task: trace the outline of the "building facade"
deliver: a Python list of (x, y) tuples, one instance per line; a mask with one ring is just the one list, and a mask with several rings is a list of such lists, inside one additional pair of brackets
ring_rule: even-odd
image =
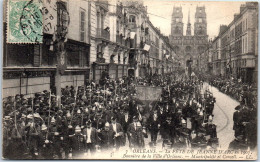
[(182, 7), (173, 7), (172, 19), (171, 28), (170, 42), (173, 47), (176, 54), (180, 56), (182, 66), (184, 69), (187, 65), (187, 61), (190, 60), (192, 61), (192, 66), (195, 68), (198, 63), (198, 57), (199, 53), (201, 53), (206, 49), (208, 45), (207, 24), (207, 17), (205, 7), (197, 7), (196, 10), (195, 16), (194, 31), (194, 35), (192, 35), (192, 29), (190, 21), (190, 14), (189, 12), (188, 19), (186, 33), (186, 35), (184, 35), (184, 27), (183, 16)]
[(257, 75), (258, 53), (258, 4), (253, 2), (246, 2), (245, 4), (241, 5), (239, 14), (235, 14), (232, 22), (227, 26), (221, 24), (219, 34), (212, 42), (213, 53), (212, 57), (213, 67), (213, 74), (223, 76), (230, 76), (235, 79), (241, 79), (242, 82), (252, 83), (253, 82), (257, 82)]
[[(100, 0), (92, 1), (80, 0), (76, 2), (69, 0), (44, 0), (44, 4), (48, 11), (44, 18), (52, 18), (51, 24), (53, 29), (44, 21), (43, 43), (37, 44), (7, 44), (4, 37), (3, 64), (3, 97), (12, 96), (18, 94), (30, 95), (45, 90), (50, 90), (55, 93), (55, 90), (58, 85), (62, 88), (69, 86), (77, 87), (85, 84), (86, 81), (93, 80), (97, 82), (104, 76), (108, 76), (112, 79), (122, 78), (124, 76), (143, 77), (147, 75), (168, 73), (173, 71), (175, 54), (172, 47), (169, 43), (168, 37), (162, 35), (159, 29), (153, 26), (147, 15), (147, 10), (142, 1), (134, 1)], [(62, 17), (62, 22), (70, 22), (66, 27), (66, 37), (64, 45), (66, 64), (66, 70), (57, 78), (57, 67), (59, 64), (59, 58), (57, 52), (57, 33), (58, 17)], [(7, 15), (4, 15), (4, 33), (6, 33), (7, 27), (6, 21)], [(62, 7), (55, 10), (48, 6), (54, 6), (59, 3)], [(57, 15), (59, 10), (63, 9), (66, 14), (62, 16)]]
[[(16, 94), (23, 94), (30, 95), (34, 93), (41, 92), (44, 90), (51, 90), (55, 93), (55, 87), (57, 83), (56, 73), (57, 59), (57, 55), (55, 51), (56, 42), (55, 41), (55, 28), (49, 28), (43, 28), (43, 43), (39, 44), (9, 44), (4, 41), (3, 60), (3, 97), (12, 96)], [(66, 51), (67, 68), (60, 78), (61, 87), (83, 85), (85, 81), (89, 76), (90, 64), (89, 65), (90, 54), (89, 25), (88, 26), (89, 14), (88, 1), (80, 1), (76, 3), (72, 1), (65, 0), (60, 2), (61, 5), (57, 5), (57, 9), (58, 10), (62, 9), (68, 11), (70, 20), (69, 26), (67, 30), (66, 41), (65, 45)], [(49, 16), (55, 19), (51, 22), (53, 27), (57, 26), (57, 11), (51, 9), (47, 6), (53, 6), (58, 2), (54, 0), (50, 1), (44, 0), (45, 3), (48, 10), (48, 14), (43, 16)], [(4, 33), (6, 33), (7, 28), (6, 17), (4, 19)], [(64, 15), (65, 19), (68, 19), (68, 15)], [(44, 27), (47, 25), (44, 21)], [(63, 6), (60, 9), (58, 6)]]

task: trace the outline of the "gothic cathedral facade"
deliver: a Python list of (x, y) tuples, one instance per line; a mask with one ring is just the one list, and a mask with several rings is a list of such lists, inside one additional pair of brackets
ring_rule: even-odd
[(179, 57), (181, 59), (181, 63), (183, 67), (187, 67), (187, 62), (191, 62), (192, 67), (193, 67), (197, 66), (198, 62), (199, 54), (200, 54), (207, 48), (208, 44), (207, 25), (207, 21), (206, 16), (205, 7), (198, 7), (197, 5), (196, 9), (194, 27), (194, 34), (191, 33), (192, 27), (190, 21), (190, 14), (189, 12), (188, 19), (187, 27), (186, 31), (186, 35), (184, 35), (184, 27), (183, 18), (182, 7), (173, 7), (173, 10), (171, 24), (171, 30), (170, 41), (173, 47), (175, 52)]

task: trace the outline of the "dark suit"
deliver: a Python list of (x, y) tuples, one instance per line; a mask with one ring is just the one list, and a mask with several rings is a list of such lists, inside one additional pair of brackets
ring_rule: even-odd
[(129, 114), (123, 114), (123, 116), (121, 115), (119, 119), (118, 117), (118, 121), (121, 125), (123, 129), (125, 136), (124, 134), (123, 140), (124, 138), (123, 143), (124, 146), (126, 142), (126, 136), (128, 137), (129, 143), (130, 145), (130, 137), (128, 135), (130, 134), (127, 134), (127, 130), (129, 125), (131, 122), (131, 118)]
[(113, 125), (114, 124), (110, 124), (110, 129), (113, 130), (114, 133), (120, 135), (116, 137), (114, 137), (114, 142), (117, 149), (119, 149), (119, 147), (123, 145), (123, 136), (124, 134), (123, 129), (120, 123), (115, 123), (116, 127), (116, 130), (114, 130)]
[(233, 120), (234, 124), (233, 129), (235, 132), (235, 137), (236, 137), (240, 134), (242, 133), (241, 130), (242, 125), (241, 124), (242, 117), (240, 116), (242, 115), (241, 112), (237, 111), (235, 111), (233, 115)]
[(135, 126), (135, 124), (133, 123), (131, 123), (128, 128), (128, 131), (127, 131), (130, 137), (130, 138), (131, 147), (140, 147), (144, 146), (144, 139), (143, 135), (142, 128), (141, 126)]
[(100, 140), (101, 138), (101, 149), (103, 150), (107, 150), (111, 148), (113, 148), (114, 144), (114, 138), (115, 132), (110, 129), (108, 130), (102, 130), (99, 134)]
[(148, 121), (150, 132), (151, 130), (151, 142), (155, 143), (157, 139), (157, 135), (159, 130), (159, 122), (157, 113), (155, 117), (155, 114), (151, 114)]
[(82, 134), (75, 134), (72, 138), (73, 143), (72, 148), (73, 157), (77, 157), (79, 155), (83, 154), (85, 150), (85, 144), (84, 139)]
[(93, 121), (93, 125), (92, 126), (98, 130), (101, 129), (103, 129), (105, 124), (105, 120), (100, 118), (101, 119), (96, 119)]

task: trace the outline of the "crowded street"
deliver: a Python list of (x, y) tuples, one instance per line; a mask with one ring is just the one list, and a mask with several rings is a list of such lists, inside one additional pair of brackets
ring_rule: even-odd
[[(36, 159), (49, 158), (62, 159), (67, 158), (71, 159), (98, 158), (102, 153), (107, 152), (106, 156), (113, 156), (110, 154), (116, 154), (128, 149), (147, 148), (166, 149), (164, 148), (203, 149), (254, 149), (254, 138), (245, 131), (253, 128), (255, 118), (247, 118), (254, 115), (254, 108), (245, 105), (246, 98), (242, 97), (241, 104), (218, 90), (207, 83), (200, 80), (195, 76), (191, 78), (181, 75), (168, 74), (164, 76), (156, 76), (138, 79), (138, 83), (132, 78), (125, 77), (116, 81), (110, 80), (108, 75), (97, 84), (90, 82), (85, 86), (73, 87), (67, 87), (62, 90), (62, 107), (58, 109), (57, 104), (56, 96), (47, 91), (40, 93), (36, 93), (34, 98), (27, 98), (23, 95), (16, 95), (15, 98), (9, 97), (3, 102), (4, 108), (4, 144), (6, 156), (16, 156), (20, 158), (38, 158)], [(153, 93), (149, 87), (157, 88), (157, 93), (159, 98), (143, 98), (144, 93), (139, 94), (136, 90), (142, 87), (142, 92)], [(241, 118), (242, 121), (234, 121), (235, 110), (240, 110), (244, 113), (250, 115), (245, 118)], [(234, 133), (235, 124), (241, 124), (245, 126), (240, 128)], [(9, 108), (13, 106), (13, 110)]]
[(3, 42), (2, 57), (3, 61), (2, 96), (2, 158), (9, 160), (76, 160), (81, 159), (116, 160), (257, 160), (258, 84), (258, 2), (235, 2), (186, 1), (128, 0), (3, 0)]

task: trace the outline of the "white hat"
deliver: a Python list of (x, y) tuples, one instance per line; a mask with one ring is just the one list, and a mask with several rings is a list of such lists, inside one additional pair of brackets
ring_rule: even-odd
[(182, 124), (186, 124), (186, 120), (183, 119), (181, 120)]
[(78, 108), (77, 113), (80, 114), (81, 112), (80, 108), (79, 110)]
[(197, 110), (197, 113), (201, 113), (199, 112), (201, 111), (199, 107)]
[(106, 122), (105, 125), (105, 127), (109, 127), (110, 126), (108, 122)]
[(211, 114), (209, 117), (209, 120), (213, 120), (213, 118)]
[(201, 110), (199, 115), (202, 116), (203, 116), (203, 110), (202, 112)]
[(75, 132), (81, 132), (81, 129), (78, 124), (75, 128)]
[(53, 117), (52, 116), (51, 123), (55, 123), (55, 118)]
[(88, 113), (89, 111), (88, 107), (87, 109), (86, 107), (85, 112)]
[(42, 124), (41, 130), (47, 130), (47, 126), (44, 124)]
[(30, 114), (28, 115), (27, 116), (28, 119), (32, 119), (33, 117), (34, 116)]
[(68, 111), (67, 115), (66, 113), (67, 118), (70, 118), (71, 116), (70, 112)]

